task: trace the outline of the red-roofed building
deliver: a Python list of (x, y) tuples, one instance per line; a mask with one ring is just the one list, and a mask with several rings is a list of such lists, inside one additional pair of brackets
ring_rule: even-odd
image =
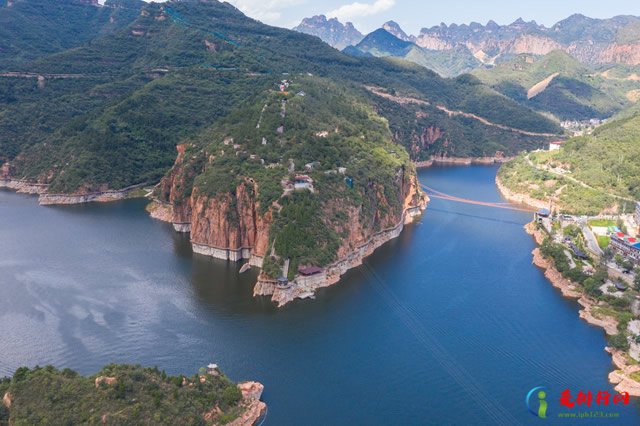
[(297, 269), (299, 273), (305, 276), (309, 276), (318, 274), (322, 272), (322, 268), (316, 266), (306, 267), (301, 266)]

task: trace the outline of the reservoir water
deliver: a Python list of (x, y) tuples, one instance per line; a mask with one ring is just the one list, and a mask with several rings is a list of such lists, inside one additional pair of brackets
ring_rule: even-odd
[[(560, 391), (614, 391), (606, 378), (612, 367), (603, 332), (578, 319), (578, 305), (561, 297), (531, 262), (532, 239), (522, 229), (530, 214), (434, 199), (420, 222), (406, 228), (401, 237), (380, 248), (360, 268), (350, 271), (338, 285), (320, 292), (315, 301), (298, 301), (278, 311), (270, 301), (251, 297), (255, 271), (238, 276), (238, 265), (192, 254), (188, 238), (175, 233), (169, 225), (151, 219), (144, 210), (145, 200), (63, 207), (39, 207), (36, 198), (0, 190), (0, 375), (10, 375), (18, 367), (51, 364), (91, 374), (110, 361), (162, 367), (171, 373), (191, 373), (214, 361), (234, 380), (258, 380), (266, 386), (263, 397), (269, 407), (265, 425), (558, 424), (638, 425), (640, 413), (636, 400), (627, 406), (562, 409), (557, 402)], [(492, 202), (501, 201), (494, 184), (496, 167), (473, 166), (423, 169), (419, 177), (431, 187), (458, 196)], [(544, 422), (528, 412), (524, 402), (527, 392), (538, 385), (548, 388), (549, 418)], [(568, 412), (601, 411), (620, 414), (618, 418), (558, 420), (558, 412)]]

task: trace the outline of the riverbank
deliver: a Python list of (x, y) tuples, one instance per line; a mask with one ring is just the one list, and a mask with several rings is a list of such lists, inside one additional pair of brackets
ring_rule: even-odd
[[(315, 292), (319, 289), (331, 286), (339, 282), (341, 277), (349, 270), (358, 266), (362, 265), (364, 259), (385, 243), (399, 236), (403, 230), (405, 225), (412, 223), (421, 216), (427, 206), (428, 199), (425, 195), (423, 200), (418, 206), (405, 206), (400, 222), (393, 227), (380, 231), (373, 235), (364, 243), (324, 268), (319, 273), (309, 276), (297, 275), (294, 280), (288, 282), (286, 286), (278, 285), (277, 281), (261, 273), (255, 283), (253, 293), (254, 297), (265, 296), (270, 296), (272, 301), (281, 307), (297, 299), (314, 298)], [(229, 257), (230, 250), (215, 249), (202, 246), (191, 241), (193, 251), (200, 254), (232, 261), (239, 261), (243, 259), (248, 259), (248, 264), (255, 267), (262, 267), (262, 258), (253, 254), (251, 248), (243, 249), (238, 257)], [(177, 232), (189, 232), (190, 224), (177, 224), (172, 222), (173, 214), (173, 207), (169, 204), (164, 204), (155, 200), (147, 206), (147, 210), (152, 218), (171, 223)], [(412, 194), (407, 198), (412, 198)]]
[(498, 175), (496, 175), (495, 182), (498, 190), (501, 196), (510, 202), (524, 205), (538, 209), (545, 208), (549, 208), (549, 203), (529, 196), (530, 195), (517, 193), (510, 190), (502, 183)]
[(503, 163), (512, 159), (513, 157), (494, 156), (476, 157), (455, 157), (431, 156), (429, 160), (414, 162), (416, 168), (425, 168), (437, 165), (458, 165), (462, 166), (475, 165), (490, 165)]
[[(607, 335), (614, 335), (618, 333), (618, 322), (616, 318), (601, 313), (603, 312), (594, 313), (594, 308), (598, 307), (599, 303), (586, 295), (580, 286), (563, 277), (561, 273), (556, 269), (552, 261), (541, 255), (540, 248), (534, 248), (533, 253), (533, 264), (544, 270), (544, 275), (555, 288), (559, 289), (564, 297), (576, 300), (583, 307), (579, 312), (579, 317), (590, 324), (604, 329)], [(631, 376), (640, 372), (640, 365), (629, 357), (625, 352), (607, 346), (604, 350), (612, 356), (612, 361), (617, 369), (609, 374), (609, 380), (617, 392), (628, 392), (630, 396), (640, 397), (640, 383)], [(541, 245), (545, 238), (544, 233), (537, 228), (533, 221), (524, 226), (527, 233), (532, 236), (537, 244)]]

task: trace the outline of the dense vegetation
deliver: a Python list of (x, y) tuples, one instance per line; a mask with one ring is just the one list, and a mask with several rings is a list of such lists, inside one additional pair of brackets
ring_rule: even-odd
[[(238, 387), (223, 375), (213, 376), (201, 372), (190, 377), (180, 376), (170, 376), (156, 368), (143, 368), (139, 366), (111, 364), (104, 367), (98, 374), (85, 377), (70, 369), (59, 370), (51, 366), (32, 368), (19, 368), (11, 378), (0, 379), (0, 395), (10, 394), (11, 403), (10, 409), (0, 402), (0, 424), (24, 425), (51, 424), (67, 425), (76, 424), (163, 424), (167, 425), (184, 424), (202, 424), (225, 423), (234, 419), (241, 413), (242, 407), (238, 404), (242, 396)], [(206, 422), (204, 415), (217, 407), (221, 410)], [(115, 378), (115, 382), (110, 384), (105, 381), (95, 382), (98, 377)]]
[[(12, 161), (13, 176), (49, 183), (53, 192), (72, 192), (80, 189), (121, 188), (134, 184), (156, 181), (172, 164), (176, 144), (218, 121), (269, 85), (280, 80), (282, 73), (310, 73), (350, 84), (380, 86), (453, 109), (472, 112), (495, 122), (531, 131), (559, 132), (557, 125), (489, 89), (473, 78), (443, 79), (419, 66), (374, 58), (354, 58), (336, 51), (314, 37), (263, 25), (246, 17), (227, 3), (187, 1), (145, 5), (144, 13), (126, 29), (93, 40), (89, 43), (21, 65), (19, 69), (36, 73), (73, 74), (76, 78), (46, 79), (44, 88), (38, 88), (35, 79), (0, 78), (0, 161)], [(524, 142), (513, 134), (475, 123), (468, 128), (464, 120), (439, 114), (432, 122), (428, 113), (421, 121), (418, 133), (437, 124), (449, 142), (446, 147), (424, 147), (410, 155), (417, 159), (437, 153), (491, 152), (496, 140), (504, 140), (500, 148), (509, 153), (540, 143), (540, 138)], [(415, 143), (416, 135), (397, 127), (415, 118), (415, 111), (398, 104), (384, 106), (384, 116), (388, 115), (395, 141), (409, 148)], [(382, 99), (369, 94), (368, 103), (376, 105)]]
[[(592, 135), (570, 139), (560, 150), (552, 152), (538, 152), (520, 156), (513, 161), (503, 165), (499, 173), (501, 181), (510, 189), (516, 192), (528, 194), (535, 198), (545, 200), (553, 197), (563, 211), (584, 214), (596, 214), (606, 209), (610, 209), (631, 211), (634, 207), (633, 200), (640, 200), (640, 114), (608, 123), (594, 131)], [(622, 198), (615, 198), (610, 195), (615, 195)]]
[(0, 70), (13, 70), (21, 63), (70, 48), (76, 47), (97, 37), (118, 31), (134, 21), (143, 5), (142, 0), (107, 0), (103, 7), (97, 7), (81, 0), (13, 0), (9, 7), (7, 0), (0, 0)]
[[(563, 51), (558, 50), (541, 57), (524, 54), (489, 69), (478, 69), (472, 73), (485, 83), (512, 99), (535, 110), (552, 114), (562, 120), (588, 120), (594, 118), (607, 118), (632, 104), (634, 91), (640, 89), (640, 81), (626, 78), (638, 70), (631, 67), (611, 66), (601, 69), (584, 65)], [(530, 98), (526, 95), (530, 88), (557, 73), (557, 75), (544, 90)]]

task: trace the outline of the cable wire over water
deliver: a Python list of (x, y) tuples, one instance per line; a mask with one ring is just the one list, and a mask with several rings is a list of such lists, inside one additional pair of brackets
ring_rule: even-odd
[(407, 328), (413, 335), (421, 346), (436, 359), (443, 369), (492, 420), (493, 424), (506, 425), (517, 425), (521, 423), (494, 398), (490, 398), (490, 393), (483, 389), (477, 381), (463, 366), (459, 364), (443, 345), (420, 323), (419, 318), (415, 311), (400, 300), (365, 260), (363, 263), (365, 275), (371, 284)]

